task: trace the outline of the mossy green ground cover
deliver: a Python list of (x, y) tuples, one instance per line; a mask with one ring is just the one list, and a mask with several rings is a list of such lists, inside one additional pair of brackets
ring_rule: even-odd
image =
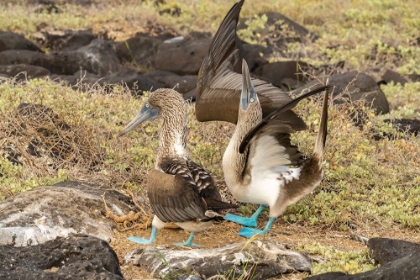
[[(130, 188), (142, 195), (146, 171), (153, 166), (155, 150), (157, 146), (158, 122), (149, 123), (121, 138), (116, 138), (117, 132), (136, 114), (144, 99), (132, 97), (128, 90), (118, 86), (108, 95), (102, 87), (94, 87), (85, 93), (47, 80), (39, 79), (16, 85), (10, 80), (0, 85), (0, 147), (11, 147), (21, 153), (23, 165), (10, 164), (5, 153), (0, 159), (0, 201), (15, 194), (43, 185), (65, 180), (79, 179), (109, 184), (119, 189)], [(420, 225), (420, 137), (399, 132), (383, 121), (387, 118), (420, 118), (420, 83), (409, 83), (404, 86), (392, 84), (381, 86), (390, 103), (391, 113), (384, 116), (377, 116), (365, 108), (367, 119), (363, 128), (355, 127), (347, 114), (360, 107), (357, 103), (330, 107), (329, 130), (325, 160), (325, 179), (314, 193), (290, 207), (279, 222), (304, 225), (325, 230), (330, 228), (347, 232), (349, 222), (373, 236), (376, 228), (408, 229), (412, 232), (418, 232)], [(394, 69), (404, 74), (420, 73), (420, 49), (416, 43), (420, 22), (420, 3), (416, 1), (288, 1), (267, 0), (263, 2), (247, 0), (241, 16), (252, 16), (265, 11), (279, 11), (306, 27), (321, 38), (314, 43), (307, 45), (291, 44), (289, 51), (303, 50), (307, 55), (301, 59), (316, 64), (334, 63), (344, 59), (347, 69), (365, 71), (373, 75), (385, 67)], [(59, 4), (62, 14), (37, 14), (22, 1), (11, 1), (0, 8), (0, 29), (17, 32), (30, 39), (40, 30), (91, 29), (98, 34), (106, 31), (117, 39), (126, 39), (138, 31), (150, 30), (151, 25), (171, 26), (175, 31), (185, 35), (192, 30), (214, 32), (233, 1), (168, 1), (166, 5), (156, 6), (150, 1), (116, 1), (103, 1), (101, 5), (81, 6), (74, 4)], [(189, 147), (191, 157), (212, 172), (218, 182), (223, 182), (221, 159), (233, 129), (232, 125), (219, 122), (199, 123), (194, 119), (194, 106), (190, 106)], [(16, 113), (17, 106), (23, 102), (42, 104), (51, 108), (71, 127), (69, 131), (61, 132), (60, 139), (49, 137), (37, 132), (37, 124), (32, 124), (30, 133), (20, 133), (22, 120)], [(321, 255), (331, 261), (325, 264), (314, 265), (313, 273), (338, 270), (354, 273), (372, 268), (373, 264), (366, 252), (346, 252), (315, 243), (299, 245), (302, 250)], [(309, 129), (294, 136), (293, 140), (306, 154), (311, 152), (319, 124), (320, 100), (303, 101), (296, 109), (308, 124)], [(72, 156), (65, 159), (47, 157), (35, 158), (25, 153), (25, 147), (34, 137), (52, 145), (59, 139), (72, 147)], [(245, 40), (262, 43), (265, 35), (261, 32), (261, 16), (242, 35)], [(182, 12), (179, 18), (158, 12), (168, 8), (180, 8)], [(372, 136), (390, 134), (396, 135), (376, 142)], [(54, 123), (42, 124), (54, 129)]]

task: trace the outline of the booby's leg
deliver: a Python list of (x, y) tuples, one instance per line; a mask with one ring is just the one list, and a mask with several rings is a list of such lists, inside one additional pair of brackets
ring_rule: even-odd
[(141, 244), (153, 244), (156, 238), (157, 228), (154, 226), (152, 226), (152, 229), (151, 234), (149, 239), (146, 239), (141, 237), (131, 236), (127, 238), (130, 241)]
[(241, 225), (254, 227), (257, 226), (257, 220), (260, 214), (264, 209), (265, 207), (264, 205), (260, 205), (259, 207), (254, 214), (250, 217), (243, 217), (232, 214), (229, 213), (224, 216), (224, 219), (235, 223), (241, 224)]
[(271, 227), (273, 222), (274, 222), (275, 218), (271, 217), (270, 217), (264, 229), (265, 230), (261, 230), (253, 228), (243, 228), (239, 231), (239, 235), (244, 237), (249, 238), (253, 237), (255, 235), (263, 235), (267, 234)]
[(192, 243), (196, 233), (195, 232), (191, 232), (190, 236), (186, 242), (175, 243), (176, 246), (180, 246), (191, 247), (201, 246), (202, 245)]

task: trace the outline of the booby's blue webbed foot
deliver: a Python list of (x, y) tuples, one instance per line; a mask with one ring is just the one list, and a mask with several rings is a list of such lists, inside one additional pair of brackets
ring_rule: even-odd
[(176, 246), (192, 247), (196, 247), (203, 246), (198, 244), (192, 243), (195, 236), (195, 232), (191, 232), (190, 236), (187, 241), (183, 242), (175, 243)]
[(154, 227), (152, 227), (152, 231), (149, 239), (143, 238), (141, 237), (131, 236), (127, 238), (128, 240), (136, 243), (145, 245), (152, 244), (153, 244), (156, 238), (157, 229)]
[(255, 219), (252, 217), (244, 217), (228, 213), (224, 217), (224, 219), (238, 224), (246, 226), (253, 227), (257, 226), (257, 219)]
[(266, 225), (266, 226), (263, 230), (252, 228), (243, 228), (239, 231), (239, 235), (244, 237), (249, 238), (253, 237), (255, 235), (263, 235), (267, 234), (270, 229), (275, 218), (270, 218)]
[(245, 217), (239, 216), (232, 214), (229, 213), (224, 216), (224, 219), (241, 225), (252, 227), (256, 227), (257, 225), (257, 220), (261, 212), (264, 210), (265, 206), (261, 205), (259, 207), (254, 214), (250, 217)]
[(243, 237), (250, 238), (254, 236), (255, 235), (263, 235), (267, 233), (263, 230), (258, 229), (254, 228), (243, 228), (239, 231), (239, 235)]

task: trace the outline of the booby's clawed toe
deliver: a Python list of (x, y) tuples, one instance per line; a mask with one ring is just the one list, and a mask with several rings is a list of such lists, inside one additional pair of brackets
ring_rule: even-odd
[(224, 217), (224, 219), (238, 224), (246, 226), (253, 227), (257, 226), (257, 219), (253, 217), (243, 217), (228, 213)]
[(140, 237), (132, 236), (131, 236), (126, 239), (128, 240), (139, 244), (148, 245), (153, 244), (155, 239), (153, 238), (148, 239)]
[(267, 234), (268, 231), (264, 230), (257, 229), (253, 228), (243, 228), (239, 231), (239, 235), (243, 237), (250, 238), (256, 235), (263, 235)]

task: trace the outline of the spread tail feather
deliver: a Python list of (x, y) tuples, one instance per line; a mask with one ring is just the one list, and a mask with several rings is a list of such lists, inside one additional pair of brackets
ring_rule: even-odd
[[(329, 87), (327, 87), (324, 94), (323, 101), (322, 113), (320, 121), (320, 125), (314, 149), (314, 154), (316, 154), (322, 163), (324, 151), (327, 134), (328, 114), (328, 107), (329, 91)], [(327, 81), (327, 86), (329, 82), (330, 81)]]

